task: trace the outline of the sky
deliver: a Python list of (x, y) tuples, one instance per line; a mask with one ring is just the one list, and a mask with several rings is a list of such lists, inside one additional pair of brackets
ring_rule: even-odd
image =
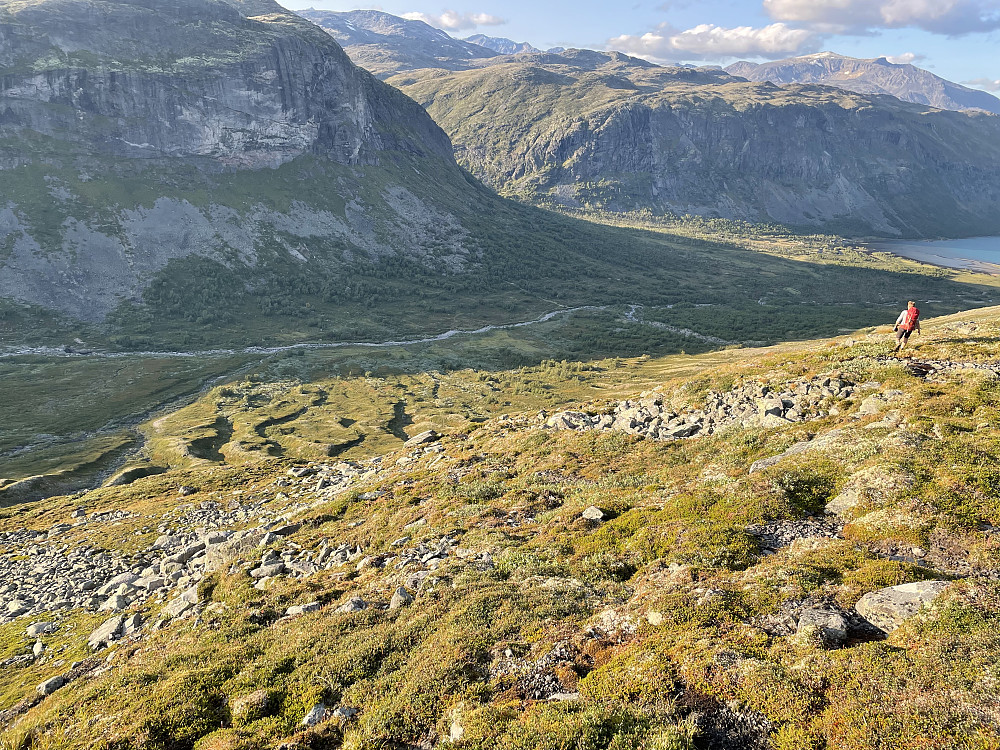
[(727, 64), (739, 59), (761, 61), (826, 51), (862, 58), (888, 57), (892, 62), (911, 62), (949, 80), (1000, 93), (1000, 0), (663, 0), (610, 2), (597, 0), (386, 0), (366, 3), (349, 0), (278, 0), (292, 10), (310, 8), (342, 11), (373, 7), (395, 15), (423, 20), (459, 38), (478, 33), (508, 38), (544, 49), (556, 46), (622, 51), (660, 63)]

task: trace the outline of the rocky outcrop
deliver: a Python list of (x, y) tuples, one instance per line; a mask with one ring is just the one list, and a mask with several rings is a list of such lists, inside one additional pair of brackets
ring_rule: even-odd
[[(88, 1), (27, 3), (12, 7), (4, 27), (8, 60), (1, 97), (4, 136), (34, 132), (125, 158), (207, 157), (229, 167), (274, 167), (303, 153), (317, 153), (340, 163), (373, 164), (387, 147), (449, 155), (447, 139), (403, 99), (351, 64), (341, 48), (273, 2), (259, 2), (247, 12), (244, 4), (194, 0), (181, 0), (162, 5), (128, 0), (106, 3)], [(115, 14), (113, 26), (107, 22), (108, 12)]]
[[(616, 430), (662, 440), (675, 440), (710, 434), (732, 426), (783, 427), (839, 413), (838, 403), (854, 395), (856, 385), (840, 377), (821, 376), (813, 379), (791, 382), (779, 391), (758, 383), (747, 383), (726, 393), (711, 392), (702, 408), (672, 406), (663, 393), (653, 392), (641, 394), (640, 398), (619, 402), (604, 413), (594, 414), (581, 411), (565, 411), (543, 416), (545, 428), (577, 430)], [(751, 471), (764, 468), (755, 464)]]
[(934, 580), (936, 581), (920, 581), (882, 589), (865, 595), (859, 600), (855, 607), (856, 611), (868, 621), (885, 632), (891, 632), (924, 609), (930, 606), (949, 585), (948, 581)]
[[(55, 310), (81, 320), (100, 322), (121, 305), (149, 304), (146, 291), (173, 272), (185, 278), (217, 278), (216, 284), (194, 296), (214, 308), (234, 294), (260, 293), (308, 268), (310, 278), (335, 276), (343, 289), (345, 267), (359, 257), (373, 264), (388, 256), (405, 255), (449, 273), (461, 269), (475, 250), (458, 218), (439, 207), (439, 196), (471, 188), (454, 162), (450, 141), (419, 105), (354, 65), (330, 36), (271, 1), (178, 0), (164, 4), (138, 0), (46, 0), (26, 3), (0, 2), (0, 298)], [(366, 169), (380, 169), (377, 185), (367, 178)], [(194, 263), (199, 270), (181, 271), (185, 263)]]

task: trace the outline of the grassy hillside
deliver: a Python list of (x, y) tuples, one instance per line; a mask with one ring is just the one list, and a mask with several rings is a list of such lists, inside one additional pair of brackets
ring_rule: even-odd
[[(828, 748), (995, 747), (998, 571), (995, 425), (1000, 416), (996, 362), (1000, 311), (994, 308), (926, 322), (913, 354), (938, 368), (924, 380), (890, 357), (885, 333), (695, 357), (556, 363), (510, 371), (233, 384), (147, 426), (151, 455), (183, 457), (165, 474), (0, 513), (0, 545), (14, 566), (29, 542), (42, 554), (86, 545), (137, 565), (155, 564), (157, 535), (230, 532), (229, 540), (179, 566), (180, 588), (161, 596), (128, 594), (148, 623), (87, 661), (86, 635), (109, 615), (73, 609), (0, 624), (0, 715), (7, 747), (128, 748), (390, 747), (408, 745), (448, 748)], [(754, 419), (701, 437), (661, 442), (610, 429), (583, 432), (542, 428), (550, 414), (570, 403), (597, 415), (642, 390), (681, 411), (722, 396), (832, 382), (849, 384), (848, 395), (822, 394), (806, 421), (767, 425)], [(927, 580), (943, 581), (938, 599), (885, 634), (866, 625), (855, 609), (862, 597), (884, 587)], [(23, 637), (27, 623), (48, 618), (56, 624), (39, 658), (21, 657), (35, 640)], [(75, 661), (82, 662), (67, 684), (43, 699), (34, 687)], [(846, 640), (806, 621), (816, 609), (843, 618)], [(9, 532), (71, 522), (80, 507), (87, 522), (53, 528), (51, 541)], [(444, 433), (440, 441), (403, 447), (401, 440), (431, 426)], [(318, 702), (330, 709), (310, 728), (300, 723)], [(319, 444), (353, 447), (337, 456), (310, 453)], [(283, 562), (276, 574), (259, 577), (267, 560)], [(197, 601), (175, 605), (185, 585)], [(840, 516), (821, 516), (839, 502)]]
[[(233, 379), (248, 371), (268, 382), (292, 372), (308, 382), (331, 373), (448, 371), (472, 366), (493, 369), (555, 360), (703, 351), (811, 338), (890, 321), (905, 298), (918, 298), (927, 314), (941, 314), (988, 304), (995, 294), (994, 277), (936, 269), (862, 248), (835, 237), (791, 235), (782, 230), (720, 221), (665, 222), (645, 215), (596, 217), (606, 225), (505, 203), (490, 221), (510, 222), (511, 235), (489, 235), (497, 245), (486, 264), (496, 276), (476, 271), (442, 277), (406, 263), (395, 277), (352, 291), (325, 281), (321, 273), (300, 277), (301, 291), (272, 280), (247, 290), (246, 276), (221, 299), (210, 291), (215, 278), (203, 272), (191, 294), (189, 271), (174, 284), (157, 281), (148, 300), (151, 309), (132, 307), (121, 313), (124, 329), (111, 342), (95, 328), (74, 327), (82, 345), (47, 328), (41, 342), (95, 353), (68, 357), (38, 353), (0, 358), (0, 369), (13, 397), (0, 404), (0, 416), (7, 427), (0, 436), (0, 478), (12, 481), (39, 475), (59, 475), (59, 483), (28, 487), (27, 498), (52, 489), (81, 487), (121, 465), (121, 447), (142, 441), (133, 426), (151, 411), (202, 390), (212, 378)], [(542, 314), (579, 305), (608, 307), (566, 313), (544, 323), (423, 344), (293, 350), (269, 354), (241, 349), (265, 343), (380, 341), (432, 336), (451, 330), (529, 321)], [(221, 344), (236, 350), (167, 358), (145, 354), (103, 358), (103, 346), (154, 348), (161, 344), (196, 352)], [(0, 323), (10, 335), (28, 336), (33, 330), (21, 310)], [(554, 255), (545, 248), (579, 246), (581, 255)], [(509, 248), (533, 254), (533, 262), (515, 263)], [(523, 231), (515, 228), (527, 212), (538, 219)], [(322, 302), (328, 294), (336, 297), (336, 315)]]

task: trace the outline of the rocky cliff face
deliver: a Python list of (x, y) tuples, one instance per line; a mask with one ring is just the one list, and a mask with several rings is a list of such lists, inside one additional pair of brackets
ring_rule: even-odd
[[(51, 1), (8, 5), (0, 31), (4, 49), (2, 95), (4, 134), (37, 133), (91, 146), (110, 155), (135, 158), (205, 156), (222, 164), (251, 168), (277, 165), (305, 153), (318, 154), (344, 164), (376, 163), (383, 149), (400, 148), (448, 157), (448, 140), (406, 100), (373, 83), (369, 76), (354, 67), (340, 48), (272, 2), (257, 5), (252, 12), (269, 11), (247, 18), (238, 7), (216, 0), (182, 0), (165, 4), (138, 0), (134, 2)], [(405, 125), (406, 133), (393, 132), (395, 124)]]
[(213, 269), (251, 285), (242, 269), (255, 269), (260, 286), (288, 275), (273, 262), (310, 267), (312, 275), (344, 274), (344, 264), (359, 257), (374, 261), (396, 253), (445, 270), (458, 268), (471, 251), (466, 230), (432, 197), (470, 187), (454, 163), (449, 140), (417, 104), (354, 66), (330, 36), (269, 1), (170, 0), (43, 0), (20, 2), (1, 1), (0, 12), (0, 299), (53, 309), (84, 320), (100, 321), (125, 301), (137, 304), (168, 264), (180, 278), (194, 273), (184, 264), (198, 258), (210, 261)]
[(863, 94), (888, 94), (901, 100), (951, 110), (977, 109), (1000, 114), (1000, 99), (988, 93), (956, 84), (910, 64), (893, 64), (885, 58), (858, 59), (825, 52), (817, 54), (760, 64), (741, 62), (726, 67), (728, 73), (757, 82), (769, 81), (776, 84), (807, 83), (823, 84)]
[(1000, 120), (990, 115), (935, 111), (889, 99), (836, 92), (828, 88), (747, 83), (719, 71), (640, 66), (624, 56), (602, 56), (597, 53), (566, 53), (557, 64), (548, 57), (448, 75), (402, 76), (390, 80), (423, 104), (452, 137), (460, 162), (501, 191), (611, 210), (651, 209), (657, 212), (729, 217), (868, 235), (967, 235), (1000, 231)]

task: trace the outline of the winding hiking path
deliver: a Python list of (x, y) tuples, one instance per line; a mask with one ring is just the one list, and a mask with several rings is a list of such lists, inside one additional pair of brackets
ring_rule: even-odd
[(193, 351), (130, 351), (126, 352), (80, 351), (59, 347), (10, 347), (0, 350), (0, 359), (24, 356), (84, 357), (110, 359), (134, 357), (147, 358), (182, 358), (241, 355), (248, 354), (272, 354), (294, 350), (319, 350), (354, 347), (369, 348), (384, 348), (440, 342), (461, 335), (479, 335), (493, 331), (514, 329), (540, 324), (562, 315), (586, 311), (600, 311), (608, 309), (608, 305), (596, 306), (582, 306), (555, 310), (529, 321), (484, 326), (477, 329), (455, 329), (430, 337), (379, 342), (298, 343), (289, 345), (271, 347), (255, 346), (233, 349), (216, 349)]

